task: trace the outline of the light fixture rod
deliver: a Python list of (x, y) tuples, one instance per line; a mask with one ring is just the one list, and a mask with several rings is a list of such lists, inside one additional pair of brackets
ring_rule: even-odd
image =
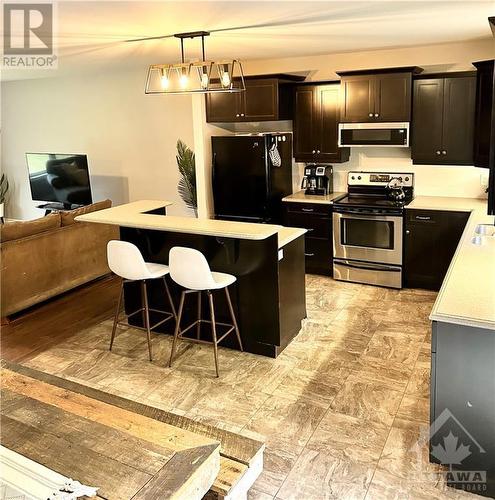
[(181, 62), (184, 63), (185, 61), (184, 55), (184, 51), (183, 38), (180, 39), (181, 49)]

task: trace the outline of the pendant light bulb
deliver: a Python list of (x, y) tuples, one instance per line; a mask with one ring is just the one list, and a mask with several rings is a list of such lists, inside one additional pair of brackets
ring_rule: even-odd
[(207, 89), (209, 81), (208, 74), (206, 73), (202, 73), (201, 76), (201, 86), (203, 89)]
[(188, 86), (189, 80), (188, 72), (186, 68), (184, 66), (181, 70), (181, 74), (179, 80), (179, 81), (181, 88), (185, 88)]
[(231, 82), (230, 80), (230, 76), (228, 71), (223, 71), (221, 78), (221, 82), (223, 87), (229, 87)]
[(168, 74), (163, 71), (165, 70), (162, 70), (161, 79), (161, 86), (163, 90), (164, 90), (168, 89), (170, 81), (169, 83), (169, 81)]

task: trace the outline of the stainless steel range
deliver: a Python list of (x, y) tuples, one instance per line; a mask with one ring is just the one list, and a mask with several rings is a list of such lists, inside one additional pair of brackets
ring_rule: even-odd
[(403, 216), (404, 208), (413, 198), (414, 173), (348, 172), (348, 194), (333, 204), (333, 236), (334, 258), (333, 270), (335, 279), (396, 288), (402, 288), (403, 238)]

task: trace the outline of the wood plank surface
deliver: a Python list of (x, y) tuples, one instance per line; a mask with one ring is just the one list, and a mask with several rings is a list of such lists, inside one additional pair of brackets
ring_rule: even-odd
[(25, 375), (58, 387), (66, 389), (89, 397), (154, 419), (159, 421), (206, 437), (221, 443), (220, 452), (222, 456), (248, 465), (252, 463), (265, 448), (264, 443), (226, 430), (221, 429), (169, 412), (114, 395), (62, 378), (10, 362), (2, 359), (1, 366), (17, 373)]
[(119, 500), (131, 498), (151, 479), (151, 475), (112, 459), (94, 451), (81, 444), (75, 446), (64, 438), (43, 432), (39, 429), (10, 418), (1, 414), (2, 445), (61, 474), (92, 486), (99, 487), (98, 495), (104, 498)]
[[(216, 445), (208, 445), (202, 447), (185, 450), (175, 455), (166, 466), (161, 469), (133, 498), (133, 500), (158, 499), (184, 499), (201, 498), (204, 492), (208, 490), (218, 474), (220, 464), (218, 459), (219, 455), (215, 454), (216, 460), (210, 460), (216, 449)], [(184, 474), (177, 475), (177, 471), (184, 471)], [(194, 474), (188, 474), (185, 472), (193, 470)]]

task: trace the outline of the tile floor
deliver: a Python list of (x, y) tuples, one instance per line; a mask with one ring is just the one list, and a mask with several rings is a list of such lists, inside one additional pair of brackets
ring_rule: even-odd
[(440, 470), (427, 462), (427, 445), (417, 441), (428, 428), (429, 410), (430, 326), (428, 318), (436, 293), (417, 290), (392, 290), (334, 281), (329, 278), (308, 275), (307, 280), (307, 318), (300, 333), (276, 360), (220, 348), (220, 379), (214, 378), (212, 350), (209, 346), (181, 343), (180, 354), (172, 369), (166, 367), (171, 345), (169, 336), (155, 335), (153, 341), (154, 363), (147, 362), (147, 348), (143, 331), (129, 329), (120, 331), (111, 354), (108, 350), (111, 320), (85, 331), (77, 332), (68, 340), (26, 362), (29, 366), (259, 439), (266, 442), (264, 471), (249, 493), (251, 499), (403, 499), (474, 498), (474, 495), (449, 489), (435, 472)]

